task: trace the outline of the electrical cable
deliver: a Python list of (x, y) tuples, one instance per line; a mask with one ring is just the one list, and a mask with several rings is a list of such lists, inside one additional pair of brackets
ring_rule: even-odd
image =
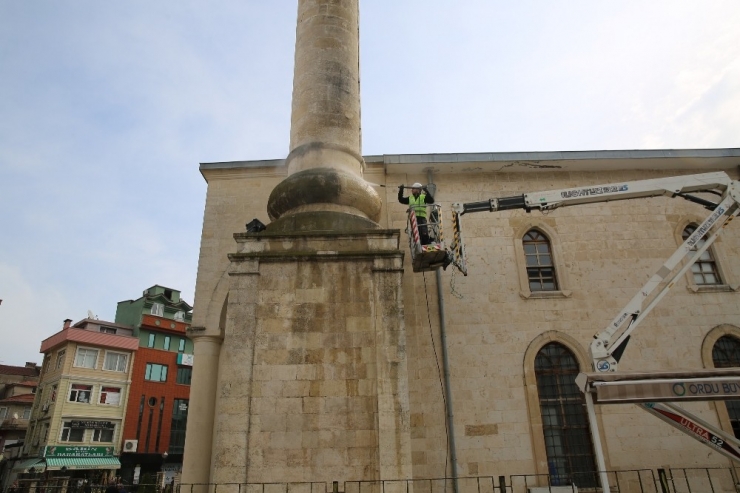
[[(439, 364), (439, 359), (436, 348), (430, 314), (429, 300), (425, 272), (422, 272), (422, 276), (424, 281), (424, 288), (427, 311), (427, 316), (430, 332), (430, 336), (436, 365), (438, 370), (438, 374), (442, 398), (445, 409), (447, 409), (447, 405), (444, 388), (444, 385), (442, 377), (442, 370)], [(444, 414), (445, 429), (446, 435), (446, 450), (447, 450), (444, 469), (446, 477), (450, 457), (449, 426), (447, 413), (445, 410)]]
[(461, 300), (464, 299), (464, 295), (458, 291), (457, 292), (456, 286), (456, 269), (452, 269), (450, 281), (450, 284), (451, 294), (456, 297), (456, 298)]

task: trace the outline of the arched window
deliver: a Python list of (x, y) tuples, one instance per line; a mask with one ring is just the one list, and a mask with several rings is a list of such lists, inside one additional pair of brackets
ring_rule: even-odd
[[(710, 246), (692, 266), (693, 281), (697, 285), (717, 285), (722, 283), (716, 261), (712, 252), (712, 248)], [(684, 241), (696, 230), (697, 226), (694, 224), (690, 224), (683, 230), (682, 237)], [(702, 237), (691, 250), (695, 251), (704, 244), (705, 240)]]
[(560, 343), (552, 342), (542, 347), (535, 358), (535, 369), (549, 472), (552, 485), (569, 485), (574, 484), (579, 487), (598, 487), (598, 477), (585, 404), (585, 398), (575, 384), (575, 379), (579, 372), (579, 367), (575, 357), (570, 350)]
[[(712, 357), (715, 368), (725, 368), (740, 367), (740, 341), (734, 337), (726, 335), (719, 338), (714, 345), (712, 351)], [(734, 434), (736, 438), (740, 438), (740, 400), (727, 400), (725, 402)]]
[(549, 239), (542, 233), (535, 229), (531, 229), (523, 236), (522, 241), (526, 262), (526, 268), (530, 291), (558, 291), (558, 286), (552, 254), (552, 250)]

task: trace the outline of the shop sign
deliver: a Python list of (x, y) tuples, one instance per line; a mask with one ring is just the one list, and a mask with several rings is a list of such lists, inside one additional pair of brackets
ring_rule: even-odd
[(98, 421), (90, 421), (72, 420), (70, 427), (73, 428), (100, 429), (114, 429), (116, 425), (112, 422)]
[(194, 359), (192, 354), (190, 354), (178, 353), (177, 362), (178, 365), (187, 366), (193, 366), (193, 361)]
[(112, 457), (115, 449), (112, 447), (80, 446), (46, 446), (44, 452), (44, 457), (57, 457), (82, 458), (105, 457)]

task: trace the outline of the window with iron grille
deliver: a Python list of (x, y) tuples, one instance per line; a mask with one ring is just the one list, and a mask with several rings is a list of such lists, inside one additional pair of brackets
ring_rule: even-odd
[[(712, 357), (715, 368), (725, 368), (740, 367), (740, 341), (732, 336), (726, 335), (719, 338), (714, 345), (712, 351)], [(727, 400), (725, 401), (733, 432), (736, 438), (740, 438), (740, 400)]]
[[(716, 261), (712, 252), (712, 247), (707, 249), (691, 267), (694, 283), (697, 285), (713, 285), (722, 284)], [(684, 241), (696, 230), (697, 226), (693, 224), (687, 226), (682, 233), (682, 237)], [(705, 239), (701, 238), (691, 250), (695, 251), (705, 243)]]
[(549, 239), (542, 233), (536, 229), (532, 229), (525, 234), (522, 239), (526, 263), (526, 268), (529, 284), (530, 291), (554, 291), (558, 290), (557, 280), (556, 278), (551, 245)]
[(551, 485), (575, 485), (582, 488), (598, 486), (598, 476), (585, 405), (585, 398), (575, 384), (575, 379), (579, 372), (579, 366), (572, 352), (561, 344), (553, 342), (546, 345), (539, 351), (535, 360), (535, 369)]

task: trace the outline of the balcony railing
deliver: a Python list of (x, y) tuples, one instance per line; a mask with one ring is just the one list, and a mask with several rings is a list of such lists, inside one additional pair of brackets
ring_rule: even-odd
[(29, 424), (29, 419), (15, 418), (6, 419), (0, 420), (0, 430), (18, 430), (27, 429)]

